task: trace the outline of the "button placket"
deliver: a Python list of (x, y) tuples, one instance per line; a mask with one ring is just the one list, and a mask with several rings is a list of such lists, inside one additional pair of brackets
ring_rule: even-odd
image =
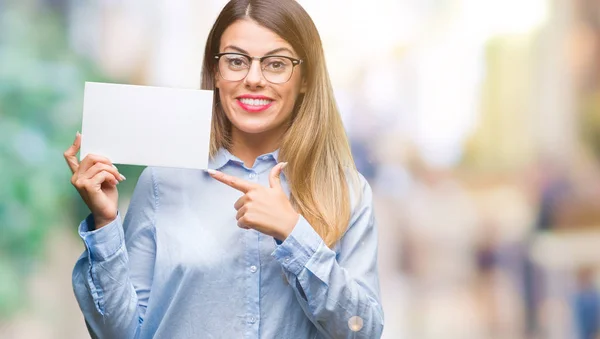
[[(248, 333), (252, 333), (251, 337), (258, 337), (260, 310), (260, 277), (259, 273), (260, 265), (260, 232), (248, 232), (248, 254), (245, 266), (247, 270), (246, 279), (248, 290), (247, 297), (249, 301), (246, 316), (246, 321)], [(248, 178), (252, 173), (256, 176), (256, 172), (250, 171), (246, 174)]]

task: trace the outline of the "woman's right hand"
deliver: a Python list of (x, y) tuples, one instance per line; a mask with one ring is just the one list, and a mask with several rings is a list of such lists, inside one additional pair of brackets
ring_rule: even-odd
[(118, 207), (118, 195), (117, 184), (125, 179), (113, 165), (109, 159), (97, 155), (89, 154), (79, 163), (76, 156), (81, 144), (81, 134), (77, 133), (74, 143), (64, 152), (64, 156), (73, 174), (71, 178), (71, 182), (93, 214), (95, 223), (95, 228), (98, 229), (108, 224), (116, 219)]

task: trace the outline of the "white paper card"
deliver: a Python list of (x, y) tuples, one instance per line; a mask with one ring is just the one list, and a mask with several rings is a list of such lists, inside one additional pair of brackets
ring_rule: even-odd
[(206, 90), (178, 89), (144, 86), (86, 82), (85, 86), (80, 159), (91, 153), (108, 157), (113, 163), (135, 165), (173, 167), (195, 169), (206, 169), (208, 164), (210, 135), (213, 99), (213, 92)]

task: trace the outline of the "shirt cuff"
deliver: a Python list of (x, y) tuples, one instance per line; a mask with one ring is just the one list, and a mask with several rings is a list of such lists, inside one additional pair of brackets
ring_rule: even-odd
[(313, 255), (317, 250), (323, 241), (316, 231), (312, 227), (304, 217), (300, 215), (299, 219), (293, 230), (285, 240), (275, 249), (271, 255), (281, 264), (283, 268), (295, 275), (299, 274)]
[(92, 213), (79, 225), (79, 234), (83, 241), (90, 255), (91, 260), (101, 261), (105, 260), (115, 254), (123, 245), (124, 234), (119, 215), (110, 223), (99, 229), (94, 230), (95, 224)]

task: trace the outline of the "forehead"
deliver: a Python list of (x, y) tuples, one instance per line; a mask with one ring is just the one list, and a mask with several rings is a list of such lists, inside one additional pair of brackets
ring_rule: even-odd
[[(229, 46), (235, 46), (244, 50), (254, 56), (261, 56), (273, 50), (285, 47), (295, 53), (291, 45), (281, 37), (272, 31), (265, 27), (260, 25), (252, 20), (246, 19), (236, 21), (226, 29), (221, 37), (219, 50), (222, 52)], [(276, 54), (291, 54), (288, 52), (282, 52)]]

